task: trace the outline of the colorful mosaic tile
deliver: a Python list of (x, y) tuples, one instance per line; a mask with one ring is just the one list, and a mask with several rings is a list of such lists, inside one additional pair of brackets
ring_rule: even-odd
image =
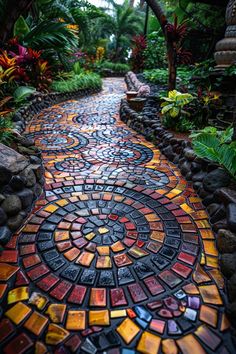
[(33, 118), (26, 131), (41, 149), (46, 171), (45, 193), (39, 200), (22, 230), (18, 232), (0, 255), (0, 296), (2, 315), (0, 322), (0, 351), (4, 353), (43, 353), (52, 352), (63, 354), (68, 352), (122, 354), (146, 353), (151, 354), (205, 353), (214, 352), (221, 354), (235, 353), (229, 334), (230, 325), (226, 317), (223, 301), (224, 280), (220, 272), (214, 234), (210, 226), (207, 213), (190, 185), (182, 178), (179, 169), (168, 161), (154, 145), (124, 125), (118, 115), (119, 104), (124, 92), (123, 79), (104, 79), (104, 92), (75, 101), (70, 101), (48, 108)]

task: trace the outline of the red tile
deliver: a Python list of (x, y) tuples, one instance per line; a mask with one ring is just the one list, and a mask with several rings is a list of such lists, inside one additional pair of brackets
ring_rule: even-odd
[(78, 285), (75, 285), (68, 299), (68, 302), (81, 305), (83, 302), (87, 289), (86, 287)]
[(39, 281), (36, 285), (41, 289), (44, 291), (48, 291), (49, 290), (57, 283), (58, 283), (59, 279), (57, 276), (51, 273)]
[(0, 325), (0, 342), (1, 342), (10, 335), (14, 332), (14, 327), (12, 323), (12, 322), (8, 319), (5, 318), (1, 320)]
[(156, 295), (157, 295), (165, 291), (161, 284), (160, 284), (154, 276), (152, 276), (150, 277), (145, 279), (144, 281), (148, 289), (153, 296)]
[(26, 276), (23, 272), (24, 271), (19, 270), (17, 273), (15, 285), (17, 286), (28, 285), (29, 283), (29, 282)]
[(129, 285), (128, 284), (128, 288), (132, 298), (135, 303), (137, 303), (143, 301), (147, 299), (147, 297), (141, 286), (137, 283)]
[(42, 276), (43, 275), (47, 274), (49, 272), (49, 268), (46, 265), (42, 264), (27, 272), (27, 274), (30, 278), (31, 280), (35, 280)]
[(177, 261), (171, 269), (186, 279), (190, 274), (192, 271), (192, 269), (191, 268), (184, 265), (178, 262)]
[(58, 300), (63, 300), (66, 295), (69, 291), (72, 286), (72, 284), (66, 281), (61, 281), (50, 293), (50, 295)]
[(16, 263), (18, 260), (18, 251), (16, 250), (4, 250), (0, 252), (0, 262), (12, 263)]
[(4, 347), (3, 352), (6, 354), (13, 354), (11, 353), (17, 354), (21, 354), (26, 352), (33, 346), (33, 342), (26, 334), (22, 333), (21, 334), (14, 338)]
[(40, 257), (36, 254), (34, 255), (33, 255), (23, 258), (23, 264), (25, 268), (28, 268), (33, 266), (34, 265), (41, 263), (41, 261)]
[(110, 292), (111, 305), (114, 307), (119, 306), (127, 305), (127, 303), (124, 291), (122, 288), (114, 288), (116, 289), (111, 289)]

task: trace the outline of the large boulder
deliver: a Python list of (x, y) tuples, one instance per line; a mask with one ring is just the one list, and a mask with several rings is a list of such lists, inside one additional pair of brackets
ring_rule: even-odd
[(24, 170), (29, 164), (29, 162), (27, 158), (20, 154), (16, 151), (0, 143), (0, 155), (1, 167), (5, 167), (6, 170), (13, 174), (17, 174)]

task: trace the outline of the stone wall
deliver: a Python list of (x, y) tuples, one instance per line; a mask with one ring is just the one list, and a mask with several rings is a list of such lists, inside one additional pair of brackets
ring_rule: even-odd
[[(137, 113), (130, 108), (127, 100), (122, 100), (120, 111), (121, 119), (131, 128), (144, 135), (148, 140), (152, 140), (169, 160), (178, 165), (179, 169), (186, 180), (192, 182), (195, 190), (200, 197), (208, 212), (211, 225), (216, 234), (217, 245), (221, 255), (220, 262), (222, 272), (227, 280), (227, 286), (229, 302), (228, 307), (228, 311), (233, 324), (236, 326), (236, 182), (229, 176), (227, 172), (218, 165), (207, 160), (198, 158), (192, 148), (190, 141), (177, 138), (170, 132), (163, 127), (159, 118), (159, 105), (156, 99), (152, 97), (147, 98), (145, 107), (141, 113)], [(132, 86), (128, 85), (128, 90), (135, 88)], [(129, 79), (125, 78), (128, 84)]]

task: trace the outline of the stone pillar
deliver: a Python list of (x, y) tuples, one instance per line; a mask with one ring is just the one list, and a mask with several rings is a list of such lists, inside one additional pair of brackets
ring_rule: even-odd
[(217, 64), (217, 68), (223, 68), (228, 67), (235, 63), (236, 63), (236, 0), (230, 0), (227, 6), (226, 13), (226, 22), (227, 28), (225, 34), (225, 38), (219, 41), (216, 45), (215, 55), (215, 59)]

